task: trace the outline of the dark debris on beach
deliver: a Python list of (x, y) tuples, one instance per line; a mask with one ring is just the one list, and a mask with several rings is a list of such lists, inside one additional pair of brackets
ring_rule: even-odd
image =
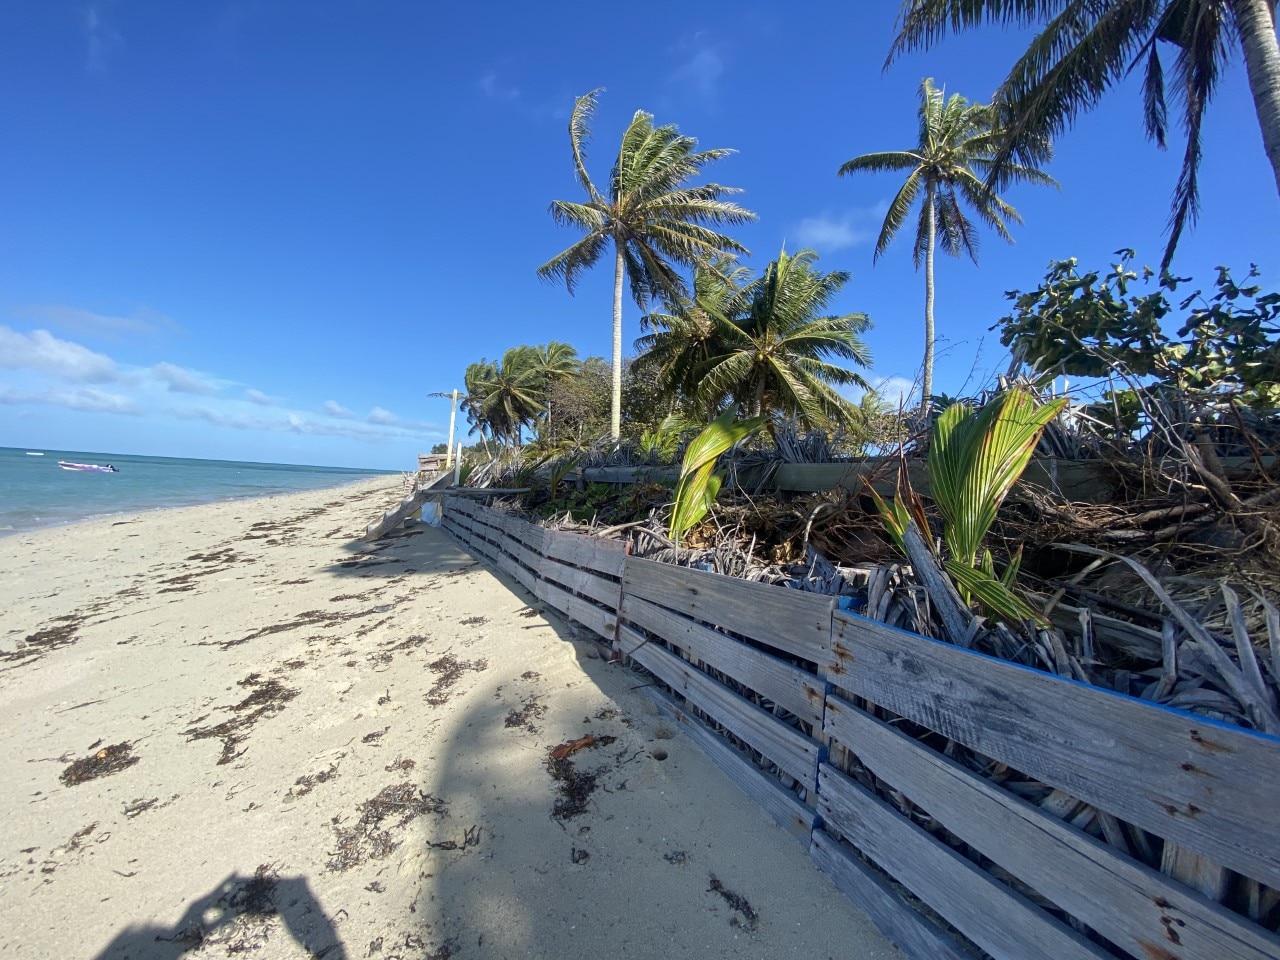
[(73, 786), (121, 771), (137, 763), (140, 758), (132, 754), (133, 744), (127, 741), (101, 748), (91, 755), (74, 761), (64, 770), (59, 779), (65, 786)]

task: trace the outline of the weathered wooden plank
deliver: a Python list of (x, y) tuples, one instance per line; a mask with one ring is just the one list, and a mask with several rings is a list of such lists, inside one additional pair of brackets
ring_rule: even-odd
[(819, 868), (833, 881), (837, 888), (868, 916), (881, 932), (911, 960), (974, 960), (975, 954), (940, 925), (926, 916), (868, 866), (842, 849), (839, 841), (819, 828), (813, 832), (810, 855)]
[(831, 826), (996, 960), (1112, 960), (1109, 955), (974, 865), (830, 765), (821, 764), (818, 809), (826, 825)]
[[(1225, 868), (1202, 855), (1188, 850), (1172, 842), (1165, 842), (1161, 859), (1161, 872), (1198, 891), (1210, 900), (1221, 901), (1228, 892), (1229, 874)], [(1277, 941), (1277, 950), (1273, 956), (1280, 956), (1280, 941)]]
[(612, 644), (615, 638), (617, 626), (617, 613), (599, 607), (562, 589), (546, 580), (538, 580), (535, 592), (540, 599), (584, 626), (590, 629)]
[(831, 614), (835, 604), (832, 598), (651, 561), (628, 557), (623, 572), (624, 594), (632, 594), (711, 625), (723, 628), (807, 660), (822, 663), (827, 661), (831, 637)]
[(622, 541), (605, 539), (560, 531), (547, 530), (542, 549), (544, 555), (573, 566), (579, 566), (620, 578), (625, 557), (625, 545)]
[(630, 628), (622, 627), (619, 632), (622, 645), (631, 651), (630, 656), (702, 711), (763, 754), (783, 771), (811, 790), (816, 786), (816, 771), (820, 753), (819, 744), (733, 692), (672, 653), (652, 643), (647, 644)]
[[(857, 461), (837, 463), (781, 464), (774, 474), (773, 489), (803, 492), (827, 491), (838, 486), (855, 492), (861, 488), (864, 477), (871, 481), (877, 492), (887, 496), (895, 494), (899, 472), (898, 458), (867, 458)], [(1046, 459), (1036, 459), (1029, 464), (1019, 483), (1051, 489), (1070, 501), (1093, 502), (1108, 492), (1109, 485), (1098, 479), (1096, 463)], [(930, 488), (926, 465), (920, 460), (909, 464), (912, 485), (917, 492), (927, 496)]]
[(429, 478), (405, 497), (394, 507), (384, 512), (383, 517), (367, 526), (363, 539), (367, 541), (375, 540), (400, 526), (414, 513), (419, 510), (428, 498), (433, 495), (431, 491), (433, 487), (443, 486), (447, 479), (445, 474)]
[(824, 731), (851, 749), (868, 769), (919, 805), (952, 833), (1121, 948), (1138, 957), (1160, 957), (1164, 960), (1212, 960), (1227, 957), (1250, 960), (1280, 957), (1280, 938), (1093, 838), (1086, 833), (984, 779), (838, 697), (828, 697)]
[[(787, 662), (637, 596), (630, 595), (623, 598), (623, 619), (655, 634), (776, 703), (802, 720), (821, 727), (825, 686), (819, 678)], [(625, 657), (631, 654), (625, 643), (620, 651)]]
[(475, 507), (479, 506), (475, 502), (451, 493), (446, 496), (450, 509), (467, 516), (474, 516)]
[(615, 581), (608, 580), (594, 573), (561, 563), (549, 557), (543, 557), (538, 571), (545, 578), (556, 582), (565, 588), (586, 596), (616, 611), (620, 605), (621, 595), (621, 584)]
[(839, 612), (835, 616), (833, 659), (823, 672), (836, 686), (872, 701), (1056, 787), (1095, 806), (1268, 885), (1280, 886), (1280, 740), (1037, 671)]
[(583, 470), (584, 477), (588, 482), (603, 483), (639, 483), (650, 482), (663, 483), (678, 479), (679, 469), (674, 467), (589, 467)]
[(510, 536), (537, 553), (542, 554), (546, 531), (543, 527), (521, 519), (509, 513), (503, 523), (503, 529)]
[(755, 801), (774, 821), (802, 844), (808, 846), (813, 828), (817, 821), (816, 814), (774, 778), (763, 771), (725, 740), (709, 728), (698, 718), (676, 704), (668, 695), (650, 686), (645, 691), (653, 700), (661, 713), (681, 724), (682, 731), (749, 797)]

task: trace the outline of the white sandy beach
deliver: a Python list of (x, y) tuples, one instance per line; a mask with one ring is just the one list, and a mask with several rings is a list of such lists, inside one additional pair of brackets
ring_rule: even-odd
[[(508, 579), (479, 564), (439, 531), (420, 524), (370, 547), (353, 538), (401, 493), (399, 478), (380, 478), (330, 490), (114, 518), (0, 539), (0, 955), (24, 958), (324, 957), (337, 958), (834, 958), (886, 960), (900, 956), (814, 867), (799, 844), (774, 825), (636, 691), (634, 675), (600, 660), (596, 647)], [(548, 749), (590, 733), (598, 740), (557, 770), (576, 779), (578, 810), (548, 769)]]

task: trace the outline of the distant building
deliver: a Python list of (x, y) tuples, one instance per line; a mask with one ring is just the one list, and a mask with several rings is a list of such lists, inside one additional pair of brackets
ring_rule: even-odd
[(418, 468), (419, 472), (440, 472), (444, 470), (448, 456), (447, 454), (418, 454)]

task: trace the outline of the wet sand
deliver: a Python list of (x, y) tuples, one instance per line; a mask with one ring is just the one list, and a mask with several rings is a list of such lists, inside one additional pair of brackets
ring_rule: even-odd
[[(627, 670), (601, 662), (596, 646), (512, 581), (478, 563), (438, 530), (417, 524), (372, 546), (353, 539), (401, 494), (400, 479), (382, 478), (328, 490), (110, 519), (0, 538), (0, 955), (27, 958), (323, 957), (328, 958), (615, 958), (684, 957), (895, 958), (899, 955), (811, 864), (804, 849), (771, 822), (654, 709)], [(590, 735), (590, 743), (557, 760), (550, 751)]]

